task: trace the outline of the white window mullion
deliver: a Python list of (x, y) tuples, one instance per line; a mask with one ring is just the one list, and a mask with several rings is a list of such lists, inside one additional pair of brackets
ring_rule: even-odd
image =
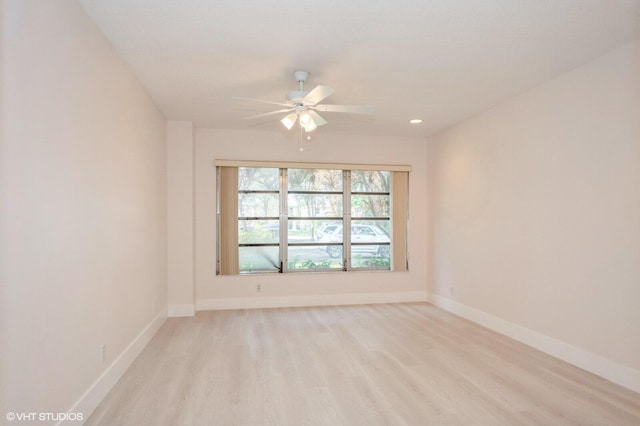
[(351, 175), (349, 170), (344, 170), (343, 173), (343, 263), (343, 268), (346, 272), (351, 270)]
[(281, 272), (285, 274), (288, 270), (288, 176), (287, 169), (280, 169), (280, 223), (279, 248), (281, 267)]

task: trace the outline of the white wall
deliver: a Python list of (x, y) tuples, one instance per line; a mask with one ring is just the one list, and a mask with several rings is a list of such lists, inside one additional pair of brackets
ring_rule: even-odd
[[(73, 0), (19, 0), (2, 2), (2, 97), (0, 153), (0, 348), (0, 412), (3, 420), (6, 412), (67, 412), (122, 352), (149, 324), (166, 310), (166, 222), (165, 119), (106, 40)], [(106, 344), (106, 360), (101, 363), (101, 345)]]
[(167, 273), (167, 298), (170, 316), (190, 316), (194, 314), (195, 296), (194, 265), (194, 131), (192, 122), (171, 121), (167, 123)]
[(431, 246), (430, 291), (437, 295), (575, 348), (576, 358), (589, 358), (605, 370), (599, 373), (614, 379), (618, 377), (629, 386), (640, 389), (640, 137), (640, 44), (640, 40), (559, 77), (430, 139), (428, 148), (432, 238)]
[[(337, 136), (316, 131), (311, 142), (305, 141), (305, 150), (300, 153), (297, 133), (196, 129), (195, 143), (196, 245), (196, 299), (199, 308), (304, 304), (317, 304), (349, 301), (354, 303), (366, 301), (402, 300), (426, 296), (426, 240), (424, 236), (426, 232), (426, 161), (424, 140), (414, 139), (352, 136)], [(247, 276), (216, 276), (216, 212), (215, 208), (216, 188), (215, 159), (303, 161), (346, 162), (384, 164), (407, 164), (412, 166), (410, 177), (410, 271), (405, 273), (359, 272), (349, 273), (316, 273), (266, 274)], [(256, 293), (256, 284), (261, 284), (262, 292)], [(270, 300), (248, 300), (252, 298), (270, 298)]]

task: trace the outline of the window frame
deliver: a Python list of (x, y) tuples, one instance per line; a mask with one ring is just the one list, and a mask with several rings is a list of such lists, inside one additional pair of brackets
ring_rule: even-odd
[[(240, 270), (239, 264), (234, 273), (221, 273), (220, 216), (220, 183), (216, 187), (216, 221), (217, 231), (216, 244), (217, 250), (216, 275), (240, 274), (245, 275), (280, 273), (307, 273), (370, 272), (396, 272), (394, 256), (398, 250), (394, 247), (396, 240), (394, 233), (396, 220), (403, 220), (404, 237), (398, 240), (406, 246), (400, 249), (404, 254), (404, 264), (396, 270), (408, 271), (408, 178), (409, 166), (386, 165), (357, 165), (321, 163), (243, 162), (222, 160), (215, 162), (216, 176), (220, 176), (220, 167), (277, 168), (279, 177), (278, 190), (243, 190), (236, 188), (237, 196), (242, 193), (260, 193), (279, 194), (279, 217), (255, 217), (241, 216), (237, 211), (236, 226), (243, 220), (278, 220), (279, 228), (278, 241), (273, 243), (241, 243), (237, 240), (236, 249), (261, 246), (278, 247), (278, 267), (272, 269)], [(297, 195), (312, 194), (342, 194), (342, 217), (296, 216), (289, 215), (289, 194)], [(289, 264), (290, 247), (305, 246), (325, 247), (331, 245), (342, 246), (342, 268), (292, 268)], [(340, 170), (342, 174), (342, 192), (332, 191), (317, 191), (289, 190), (289, 173), (290, 169), (311, 169)], [(289, 238), (289, 222), (294, 220), (308, 221), (340, 221), (342, 228), (342, 243), (318, 242), (308, 242), (290, 243)], [(389, 242), (351, 242), (352, 225), (354, 221), (370, 221), (387, 220), (389, 224)], [(358, 216), (352, 217), (352, 195), (374, 195), (387, 196), (389, 200), (388, 216)], [(351, 174), (354, 170), (365, 171), (379, 171), (390, 172), (388, 192), (376, 191), (352, 191)], [(366, 245), (389, 246), (388, 266), (353, 267), (353, 246)], [(393, 195), (396, 188), (394, 181), (396, 176), (393, 172), (406, 172), (405, 186), (407, 193), (403, 196), (406, 204), (404, 208), (405, 217), (394, 217), (393, 208), (394, 203)]]
[[(394, 242), (393, 235), (387, 235), (390, 242), (386, 243), (358, 242), (351, 241), (351, 237), (353, 233), (354, 222), (359, 221), (389, 221), (389, 229), (393, 229), (392, 201), (393, 173), (387, 170), (369, 170), (367, 171), (390, 172), (389, 180), (388, 191), (384, 192), (378, 191), (353, 191), (352, 178), (353, 170), (348, 171), (349, 198), (348, 202), (349, 208), (349, 240), (349, 263), (351, 270), (363, 271), (370, 270), (386, 270), (391, 271), (393, 267), (392, 249)], [(353, 267), (353, 246), (370, 246), (372, 245), (383, 246), (389, 246), (388, 252), (389, 264), (388, 268), (364, 267)], [(352, 199), (353, 195), (365, 195), (384, 196), (388, 197), (389, 207), (387, 216), (353, 216), (351, 211), (352, 207)], [(355, 226), (374, 226), (376, 225), (363, 225), (355, 224)], [(345, 202), (345, 207), (348, 205)], [(381, 228), (376, 226), (379, 229)]]
[[(323, 247), (335, 245), (344, 246), (344, 238), (342, 243), (290, 243), (288, 237), (288, 224), (289, 220), (309, 221), (322, 220), (331, 220), (344, 222), (345, 208), (345, 171), (337, 168), (325, 169), (306, 169), (309, 170), (340, 170), (342, 173), (342, 191), (320, 191), (298, 190), (289, 190), (289, 171), (301, 169), (297, 167), (291, 167), (287, 168), (282, 168), (282, 181), (281, 186), (283, 203), (283, 207), (281, 213), (284, 217), (284, 222), (283, 235), (281, 235), (281, 253), (282, 273), (301, 272), (301, 273), (312, 272), (332, 272), (345, 271), (344, 247), (343, 249), (342, 268), (303, 269), (289, 267), (289, 247)], [(308, 194), (327, 195), (341, 195), (343, 200), (342, 203), (343, 216), (290, 216), (288, 206), (289, 194), (300, 195)]]

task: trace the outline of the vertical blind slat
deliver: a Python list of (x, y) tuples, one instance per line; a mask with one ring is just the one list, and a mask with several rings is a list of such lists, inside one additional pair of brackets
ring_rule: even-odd
[(220, 251), (219, 255), (220, 263), (220, 274), (225, 275), (239, 274), (238, 230), (238, 167), (220, 167), (219, 182), (220, 193), (219, 196), (220, 204), (219, 208), (220, 214), (219, 233)]
[(407, 213), (408, 189), (408, 172), (392, 172), (392, 184), (393, 188), (392, 193), (392, 227), (392, 244), (393, 248), (392, 257), (392, 271), (407, 271), (407, 224), (408, 220)]

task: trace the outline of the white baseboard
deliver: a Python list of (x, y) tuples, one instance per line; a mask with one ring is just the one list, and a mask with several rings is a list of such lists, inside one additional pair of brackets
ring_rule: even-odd
[(192, 304), (180, 304), (176, 305), (168, 305), (168, 317), (190, 317), (195, 315), (195, 306)]
[(207, 310), (245, 309), (291, 307), (345, 305), (388, 303), (413, 302), (422, 302), (427, 301), (427, 294), (423, 291), (415, 291), (413, 292), (393, 292), (371, 293), (338, 294), (324, 295), (310, 295), (267, 297), (230, 298), (212, 299), (206, 299), (197, 301), (196, 307), (198, 311)]
[[(106, 395), (113, 387), (163, 324), (167, 317), (167, 312), (165, 308), (163, 311), (158, 314), (109, 366), (104, 372), (89, 388), (71, 408), (67, 413), (83, 413), (83, 418), (86, 421)], [(67, 425), (78, 424), (78, 422), (70, 421), (62, 421), (57, 425)]]
[(640, 392), (640, 371), (615, 362), (601, 356), (516, 324), (510, 322), (477, 309), (438, 295), (431, 294), (428, 298), (431, 303), (443, 309), (525, 344), (606, 379), (636, 392)]

